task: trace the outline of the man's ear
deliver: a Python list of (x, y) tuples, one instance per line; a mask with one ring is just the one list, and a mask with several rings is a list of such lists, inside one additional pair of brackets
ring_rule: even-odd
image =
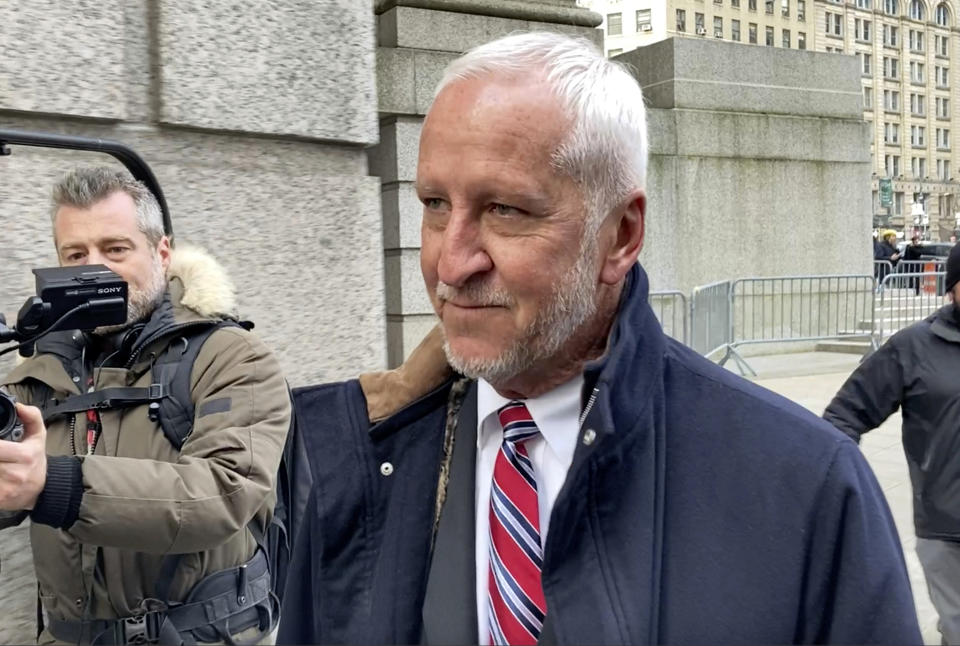
[(171, 260), (172, 250), (168, 236), (164, 235), (160, 240), (157, 247), (157, 252), (161, 262), (164, 272), (168, 270)]
[(613, 234), (614, 238), (613, 245), (607, 250), (600, 273), (601, 282), (611, 285), (619, 283), (636, 262), (644, 243), (646, 198), (644, 190), (638, 189), (629, 195), (611, 215), (605, 225), (614, 228)]

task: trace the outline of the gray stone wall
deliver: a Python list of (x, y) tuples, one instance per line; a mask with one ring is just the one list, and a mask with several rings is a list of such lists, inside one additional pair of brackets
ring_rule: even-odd
[(872, 274), (869, 133), (862, 117), (859, 72), (853, 57), (813, 52), (749, 46), (709, 39), (680, 39), (663, 41), (616, 57), (632, 67), (647, 99), (650, 154), (646, 243), (640, 257), (655, 289), (680, 289), (689, 293), (692, 287), (727, 278), (821, 274)]
[[(387, 358), (379, 181), (369, 176), (365, 148), (378, 141), (376, 98), (373, 0), (293, 0), (278, 2), (197, 3), (180, 0), (79, 0), (70, 4), (49, 0), (0, 2), (0, 128), (30, 129), (119, 140), (136, 149), (152, 167), (167, 196), (178, 243), (203, 246), (225, 265), (238, 287), (242, 314), (256, 322), (256, 330), (276, 351), (293, 385), (333, 380), (384, 367)], [(0, 163), (0, 308), (10, 319), (34, 287), (30, 267), (55, 265), (48, 210), (49, 188), (58, 176), (76, 164), (117, 163), (103, 155), (16, 146)], [(24, 527), (4, 532), (0, 545), (0, 597), (6, 601), (0, 624), (0, 644), (33, 642), (35, 588)]]

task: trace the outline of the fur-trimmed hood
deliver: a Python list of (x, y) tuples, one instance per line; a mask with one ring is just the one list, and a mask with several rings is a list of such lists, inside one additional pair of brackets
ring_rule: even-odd
[(200, 247), (184, 244), (173, 250), (170, 264), (167, 271), (167, 277), (170, 282), (177, 281), (182, 285), (182, 293), (179, 297), (179, 304), (204, 317), (218, 317), (237, 318), (238, 305), (235, 286), (222, 265), (211, 255)]

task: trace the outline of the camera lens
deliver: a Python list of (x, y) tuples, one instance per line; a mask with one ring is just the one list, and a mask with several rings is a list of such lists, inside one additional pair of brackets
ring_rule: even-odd
[(13, 398), (3, 393), (0, 393), (0, 439), (5, 440), (19, 441), (23, 433), (23, 429), (16, 411)]

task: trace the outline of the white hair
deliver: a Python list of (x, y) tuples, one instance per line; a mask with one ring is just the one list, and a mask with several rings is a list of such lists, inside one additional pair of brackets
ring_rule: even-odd
[(541, 76), (553, 90), (572, 121), (571, 132), (553, 154), (553, 165), (577, 182), (583, 191), (590, 227), (584, 234), (593, 234), (611, 210), (633, 190), (645, 188), (648, 151), (645, 108), (641, 89), (636, 81), (624, 67), (609, 60), (588, 40), (550, 32), (530, 32), (511, 35), (474, 48), (448, 65), (436, 90), (437, 95), (452, 82), (498, 74), (510, 77)]

